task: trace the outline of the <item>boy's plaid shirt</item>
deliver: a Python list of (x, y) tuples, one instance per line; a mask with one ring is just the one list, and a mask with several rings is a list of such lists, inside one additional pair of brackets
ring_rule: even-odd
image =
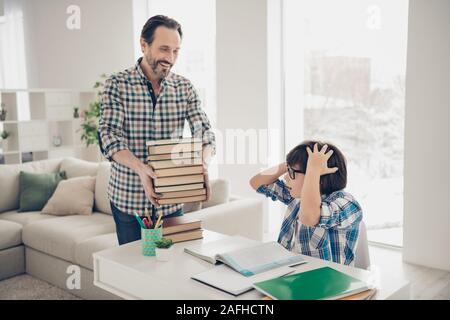
[[(202, 138), (203, 146), (211, 145), (215, 151), (215, 137), (206, 114), (202, 109), (199, 97), (191, 82), (182, 76), (171, 73), (161, 82), (161, 89), (155, 106), (153, 105), (150, 92), (151, 85), (140, 67), (141, 57), (135, 66), (112, 76), (106, 80), (101, 102), (101, 114), (99, 124), (99, 134), (104, 155), (112, 163), (108, 191), (109, 198), (121, 212), (131, 214), (135, 211), (142, 215), (146, 206), (152, 212), (152, 205), (145, 195), (140, 179), (134, 171), (112, 160), (112, 155), (118, 151), (128, 149), (140, 160), (146, 164), (148, 153), (146, 142), (151, 140), (181, 138), (183, 134), (185, 120), (187, 120), (193, 136)], [(155, 209), (157, 214), (167, 215), (175, 212), (182, 208), (182, 204), (177, 205), (163, 205)]]
[(287, 205), (287, 210), (283, 220), (278, 239), (279, 243), (289, 250), (303, 254), (347, 265), (354, 265), (354, 258), (359, 230), (359, 225), (362, 219), (362, 211), (360, 206), (352, 195), (342, 190), (334, 192), (328, 195), (322, 195), (321, 211), (319, 223), (314, 227), (309, 227), (301, 224), (298, 219), (298, 215), (300, 207), (300, 200), (293, 198), (283, 181), (279, 179), (270, 185), (264, 185), (258, 188), (257, 192), (265, 195), (274, 201), (278, 200)]

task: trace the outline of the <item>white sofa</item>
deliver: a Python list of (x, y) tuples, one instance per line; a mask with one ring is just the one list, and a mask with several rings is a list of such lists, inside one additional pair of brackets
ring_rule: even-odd
[[(0, 280), (25, 272), (59, 287), (85, 299), (115, 299), (116, 297), (93, 285), (93, 272), (92, 253), (118, 245), (115, 230), (115, 226), (106, 192), (108, 183), (110, 166), (108, 162), (94, 163), (71, 158), (66, 158), (32, 162), (19, 165), (0, 165)], [(67, 178), (90, 175), (96, 177), (94, 214), (90, 215), (55, 216), (43, 214), (39, 212), (18, 212), (19, 202), (19, 171), (24, 171), (37, 173), (66, 171)], [(254, 199), (244, 199), (228, 195), (228, 183), (223, 180), (211, 180), (213, 198), (209, 202), (203, 203), (203, 209), (186, 214), (202, 220), (203, 228), (231, 235), (238, 234), (262, 241), (263, 232), (262, 201)], [(68, 267), (73, 265), (78, 266), (81, 274), (81, 288), (69, 290), (66, 283), (72, 273), (68, 273)]]

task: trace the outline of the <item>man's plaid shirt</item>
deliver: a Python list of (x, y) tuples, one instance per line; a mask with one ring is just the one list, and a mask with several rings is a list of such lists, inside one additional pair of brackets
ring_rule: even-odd
[[(106, 80), (101, 102), (101, 115), (99, 123), (99, 134), (103, 151), (106, 158), (112, 162), (108, 191), (109, 198), (118, 209), (125, 213), (131, 214), (135, 211), (142, 214), (146, 206), (151, 212), (152, 205), (145, 195), (139, 176), (132, 170), (112, 160), (113, 154), (121, 150), (128, 149), (140, 160), (146, 164), (148, 155), (146, 142), (151, 140), (181, 138), (183, 134), (185, 119), (189, 124), (192, 135), (196, 137), (202, 137), (203, 146), (210, 145), (215, 149), (215, 137), (211, 129), (210, 123), (205, 113), (202, 109), (199, 97), (191, 82), (182, 76), (171, 73), (161, 82), (161, 86), (156, 105), (153, 105), (150, 91), (152, 86), (140, 67), (141, 57), (135, 66), (112, 76)], [(155, 209), (157, 214), (169, 215), (181, 209), (183, 205), (163, 205)]]
[(354, 265), (355, 252), (359, 231), (359, 226), (362, 219), (362, 211), (360, 206), (351, 194), (342, 190), (334, 192), (328, 195), (322, 195), (321, 210), (319, 223), (313, 227), (309, 227), (302, 224), (298, 219), (298, 214), (300, 209), (301, 201), (292, 197), (288, 189), (283, 181), (279, 179), (270, 185), (264, 185), (258, 188), (257, 192), (265, 195), (274, 201), (278, 200), (288, 206), (283, 220), (278, 239), (279, 243), (289, 250), (311, 256), (347, 265)]

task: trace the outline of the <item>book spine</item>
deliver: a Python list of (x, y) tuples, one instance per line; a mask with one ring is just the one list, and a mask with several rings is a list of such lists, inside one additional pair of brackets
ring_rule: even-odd
[(187, 184), (198, 183), (204, 182), (204, 175), (202, 174), (199, 174), (195, 175), (190, 175), (175, 177), (166, 177), (154, 179), (154, 185), (155, 187), (166, 186), (170, 186)]
[(177, 204), (193, 202), (201, 201), (205, 201), (206, 199), (206, 195), (203, 195), (199, 196), (185, 197), (177, 198), (165, 199), (161, 199), (157, 202), (162, 205), (169, 204)]
[(172, 154), (160, 154), (154, 155), (150, 154), (147, 158), (148, 161), (152, 161), (169, 160), (176, 161), (182, 159), (190, 159), (201, 158), (201, 153), (197, 151), (193, 152), (178, 153)]
[(188, 197), (202, 195), (206, 194), (206, 190), (204, 187), (203, 189), (189, 190), (184, 191), (166, 192), (161, 194), (161, 199), (168, 199), (173, 198)]
[(150, 155), (165, 154), (177, 154), (197, 151), (201, 151), (202, 149), (202, 144), (200, 143), (189, 143), (185, 144), (164, 145), (160, 146), (149, 146), (148, 148), (148, 152)]
[(202, 161), (200, 157), (196, 158), (184, 158), (176, 160), (167, 160), (153, 161), (149, 161), (148, 163), (154, 170), (159, 169), (177, 168), (184, 167), (200, 165), (202, 164)]
[(155, 187), (155, 192), (160, 193), (171, 192), (182, 191), (200, 189), (204, 188), (204, 183), (194, 183), (192, 184), (188, 184), (175, 186)]
[(202, 164), (197, 166), (186, 167), (176, 168), (160, 169), (156, 169), (154, 172), (156, 173), (158, 177), (162, 177), (181, 176), (188, 175), (199, 174), (203, 173), (203, 168)]
[(202, 139), (200, 138), (182, 138), (178, 139), (171, 139), (157, 140), (147, 141), (146, 144), (147, 146), (164, 145), (173, 144), (192, 143), (202, 143)]

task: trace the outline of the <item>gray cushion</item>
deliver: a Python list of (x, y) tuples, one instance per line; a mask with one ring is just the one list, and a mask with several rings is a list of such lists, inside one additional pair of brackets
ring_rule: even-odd
[(33, 222), (42, 220), (56, 218), (56, 216), (49, 215), (43, 214), (42, 215), (40, 211), (24, 212), (19, 212), (15, 210), (14, 211), (10, 211), (3, 213), (0, 214), (0, 220), (5, 220), (19, 223), (23, 226)]
[(50, 160), (36, 161), (22, 164), (12, 165), (0, 165), (0, 179), (2, 186), (7, 186), (7, 188), (2, 188), (0, 195), (0, 212), (18, 209), (19, 207), (19, 172), (22, 171), (37, 173), (43, 173), (58, 172), (60, 167), (61, 159), (52, 159)]
[(75, 250), (75, 263), (85, 267), (93, 271), (93, 259), (92, 254), (96, 252), (118, 246), (117, 233), (110, 233), (93, 237), (77, 244)]
[(67, 157), (69, 158), (64, 158), (61, 162), (61, 171), (65, 171), (68, 179), (76, 177), (87, 176), (96, 176), (98, 168), (98, 163), (83, 160), (71, 157)]
[(17, 223), (4, 220), (0, 220), (0, 250), (10, 248), (21, 244), (22, 242), (21, 237), (22, 225), (21, 225)]
[(115, 225), (113, 219), (110, 215), (99, 213), (95, 213), (86, 217), (79, 215), (60, 217), (36, 222), (27, 225), (23, 228), (22, 239), (24, 244), (32, 248), (37, 250), (71, 262), (75, 262), (75, 249), (77, 244), (92, 237), (104, 234), (115, 232)]

